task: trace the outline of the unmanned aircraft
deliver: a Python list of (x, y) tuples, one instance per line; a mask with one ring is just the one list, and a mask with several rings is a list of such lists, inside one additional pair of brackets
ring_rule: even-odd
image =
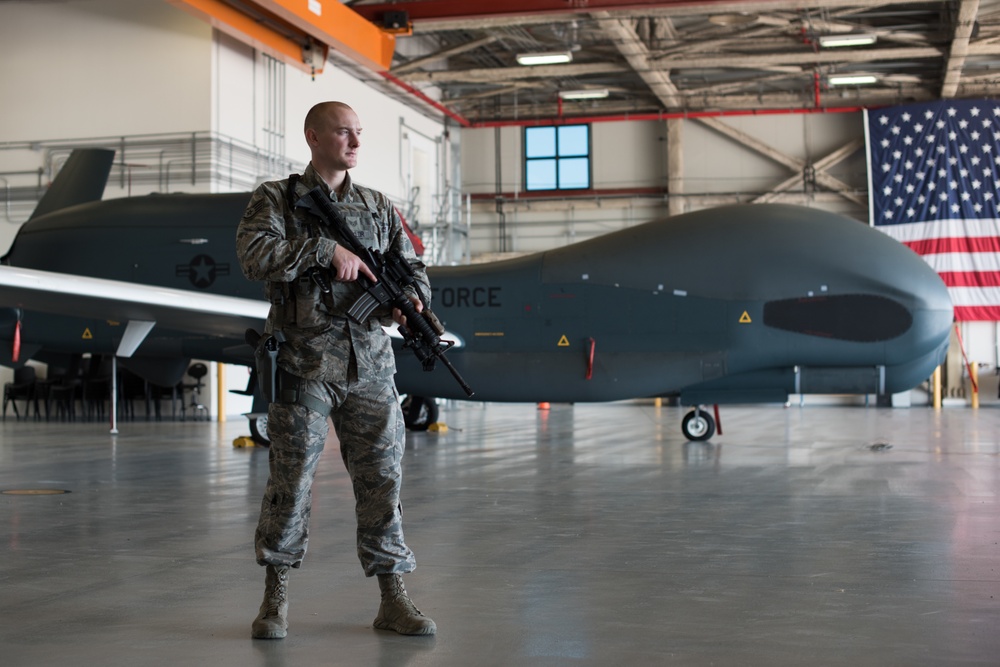
[[(681, 215), (640, 225), (558, 249), (494, 263), (427, 269), (433, 289), (431, 306), (455, 343), (446, 356), (475, 392), (475, 400), (519, 402), (583, 402), (667, 396), (693, 408), (681, 425), (687, 438), (702, 440), (714, 435), (716, 423), (702, 405), (787, 401), (789, 394), (893, 394), (921, 384), (945, 358), (953, 316), (952, 305), (943, 281), (917, 254), (882, 233), (834, 213), (787, 205), (737, 205)], [(261, 329), (268, 308), (261, 285), (244, 279), (235, 255), (235, 231), (250, 194), (150, 195), (101, 201), (114, 151), (89, 149), (74, 152), (15, 240), (0, 270), (0, 365), (17, 366), (32, 358), (49, 363), (71, 353), (116, 354), (127, 368), (159, 385), (177, 383), (192, 358), (251, 366), (253, 353), (243, 339), (246, 328)], [(397, 344), (397, 387), (411, 398), (410, 426), (427, 427), (417, 416), (419, 407), (433, 408), (433, 398), (468, 398), (453, 376), (440, 368), (427, 373), (411, 353)], [(264, 441), (263, 408), (256, 400), (250, 431)], [(13, 360), (14, 339), (20, 339), (19, 359)]]

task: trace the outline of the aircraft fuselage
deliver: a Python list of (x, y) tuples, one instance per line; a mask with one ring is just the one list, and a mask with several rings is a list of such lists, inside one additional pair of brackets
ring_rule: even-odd
[[(879, 232), (842, 216), (802, 207), (759, 205), (712, 209), (647, 223), (555, 250), (490, 264), (430, 268), (433, 310), (462, 343), (447, 355), (482, 401), (606, 401), (637, 397), (678, 395), (685, 404), (785, 400), (789, 393), (893, 393), (917, 386), (944, 358), (952, 317), (951, 302), (939, 277), (915, 253)], [(14, 266), (260, 300), (263, 286), (244, 279), (235, 256), (235, 230), (249, 195), (160, 195), (86, 203), (58, 210), (25, 224), (5, 260)], [(121, 323), (103, 319), (86, 320), (27, 312), (22, 315), (24, 348), (110, 354), (121, 338)], [(223, 337), (186, 334), (156, 328), (135, 355), (160, 358), (182, 357), (249, 364), (250, 357), (239, 330)], [(399, 391), (437, 397), (466, 398), (447, 371), (424, 372), (408, 350), (397, 351)], [(0, 338), (10, 340), (14, 320), (0, 316)]]
[[(712, 209), (639, 226), (560, 249), (489, 265), (431, 268), (435, 312), (463, 344), (448, 355), (481, 400), (493, 400), (604, 401), (643, 396), (679, 395), (685, 404), (786, 400), (788, 393), (893, 393), (916, 387), (944, 359), (952, 317), (951, 302), (939, 277), (912, 251), (867, 226), (833, 214), (798, 207), (761, 205)], [(447, 373), (424, 373), (404, 355), (399, 357), (399, 390), (462, 399), (460, 390)]]

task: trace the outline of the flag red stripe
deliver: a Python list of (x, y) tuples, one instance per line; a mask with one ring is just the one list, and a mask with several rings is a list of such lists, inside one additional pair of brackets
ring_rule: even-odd
[(939, 275), (948, 287), (995, 287), (1000, 286), (1000, 272), (962, 272), (955, 271), (951, 272), (940, 272)]
[(1000, 252), (1000, 237), (944, 237), (905, 242), (905, 245), (921, 255), (933, 254), (966, 252), (970, 253), (979, 252)]
[(955, 306), (954, 311), (955, 321), (1000, 321), (1000, 305), (996, 306)]

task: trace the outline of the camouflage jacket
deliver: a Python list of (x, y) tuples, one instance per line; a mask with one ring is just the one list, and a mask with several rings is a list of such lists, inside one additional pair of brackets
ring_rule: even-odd
[(382, 193), (353, 184), (348, 173), (342, 196), (332, 193), (310, 164), (296, 183), (294, 197), (288, 191), (288, 179), (263, 183), (253, 193), (237, 230), (237, 256), (247, 279), (266, 281), (265, 291), (271, 307), (265, 328), (267, 332), (281, 331), (287, 341), (281, 345), (278, 361), (280, 367), (302, 378), (340, 383), (347, 380), (351, 357), (356, 358), (358, 378), (365, 380), (386, 379), (396, 372), (390, 337), (383, 331), (382, 326), (392, 324), (389, 309), (377, 309), (367, 323), (357, 324), (346, 318), (346, 312), (364, 291), (358, 283), (337, 282), (328, 273), (328, 282), (332, 289), (332, 301), (323, 299), (318, 284), (306, 273), (311, 269), (329, 270), (334, 250), (341, 240), (337, 233), (304, 208), (289, 211), (289, 199), (296, 201), (318, 185), (328, 194), (361, 242), (371, 248), (385, 252), (394, 248), (413, 263), (423, 296), (429, 300), (430, 291), (424, 266), (417, 258), (389, 199)]

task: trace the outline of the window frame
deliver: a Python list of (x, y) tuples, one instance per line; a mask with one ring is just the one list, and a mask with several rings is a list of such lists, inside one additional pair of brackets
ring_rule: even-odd
[[(570, 125), (541, 126), (525, 127), (522, 134), (523, 146), (523, 188), (525, 192), (556, 192), (585, 191), (593, 189), (593, 137), (591, 124), (585, 123), (575, 123)], [(586, 186), (564, 186), (560, 184), (560, 165), (562, 160), (586, 159)], [(560, 155), (559, 137), (561, 129), (586, 128), (586, 148), (584, 154)], [(533, 157), (529, 157), (529, 133), (533, 130), (552, 130), (554, 134), (554, 141), (553, 154)], [(552, 162), (554, 166), (554, 187), (531, 187), (528, 176), (530, 163)]]

